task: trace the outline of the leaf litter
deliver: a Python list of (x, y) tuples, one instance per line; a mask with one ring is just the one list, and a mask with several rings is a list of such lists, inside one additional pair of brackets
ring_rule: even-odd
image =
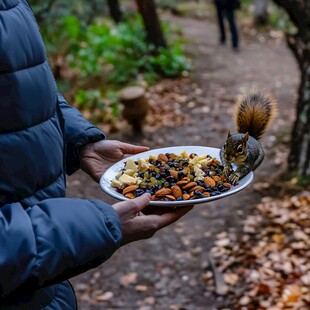
[[(310, 309), (310, 192), (304, 191), (297, 195), (278, 199), (267, 197), (263, 198), (260, 204), (256, 205), (255, 214), (249, 215), (244, 222), (241, 236), (237, 237), (235, 233), (222, 233), (217, 235), (213, 246), (210, 251), (218, 269), (223, 275), (228, 291), (225, 297), (232, 301), (231, 306), (235, 309), (255, 310), (260, 309), (276, 310), (289, 309), (303, 310)], [(212, 285), (212, 278), (205, 276), (204, 279)]]

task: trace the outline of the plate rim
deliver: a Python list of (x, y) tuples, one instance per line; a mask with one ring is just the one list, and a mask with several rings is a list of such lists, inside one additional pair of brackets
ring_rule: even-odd
[[(115, 163), (107, 169), (99, 179), (99, 185), (102, 191), (114, 198), (121, 201), (126, 201), (131, 200), (116, 191), (110, 186), (109, 181), (106, 176), (117, 167), (121, 165), (130, 158), (148, 158), (142, 155), (152, 155), (152, 152), (156, 152), (157, 154), (161, 152), (166, 153), (167, 150), (176, 149), (182, 149), (182, 151), (188, 151), (189, 148), (211, 149), (214, 151), (219, 152), (220, 148), (195, 145), (191, 145), (185, 146), (175, 146), (158, 148), (135, 154), (130, 155), (122, 159)], [(250, 185), (254, 178), (254, 174), (252, 171), (243, 178), (248, 178), (245, 183), (240, 186), (236, 188), (223, 193), (219, 195), (196, 199), (192, 200), (172, 201), (168, 202), (164, 201), (150, 201), (150, 205), (155, 206), (168, 207), (170, 208), (191, 205), (201, 204), (225, 198), (238, 193)], [(217, 159), (220, 160), (220, 158)]]

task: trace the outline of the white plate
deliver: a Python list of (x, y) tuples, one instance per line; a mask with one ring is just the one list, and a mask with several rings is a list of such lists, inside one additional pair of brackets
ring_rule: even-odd
[[(111, 182), (115, 177), (124, 167), (124, 163), (130, 158), (134, 160), (138, 160), (140, 158), (148, 159), (150, 155), (157, 155), (161, 153), (173, 153), (177, 155), (182, 153), (183, 151), (187, 151), (188, 154), (192, 153), (196, 153), (198, 155), (210, 155), (211, 157), (215, 157), (220, 160), (220, 154), (219, 156), (220, 149), (210, 147), (194, 146), (179, 146), (175, 147), (169, 147), (157, 149), (152, 150), (127, 157), (116, 163), (107, 170), (102, 176), (99, 183), (102, 190), (114, 198), (121, 200), (129, 200), (121, 194), (117, 192), (115, 188), (111, 187)], [(244, 177), (244, 178), (240, 180), (236, 186), (232, 186), (231, 189), (218, 195), (205, 198), (191, 200), (181, 201), (151, 201), (149, 205), (158, 206), (167, 206), (172, 207), (205, 203), (223, 198), (237, 193), (242, 190), (246, 187), (252, 182), (253, 178), (253, 172), (251, 172)], [(233, 167), (234, 169), (237, 167)]]

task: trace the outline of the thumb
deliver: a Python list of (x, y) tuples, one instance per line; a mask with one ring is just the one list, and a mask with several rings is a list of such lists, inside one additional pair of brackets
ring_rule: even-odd
[(123, 154), (136, 154), (150, 150), (149, 149), (149, 147), (145, 146), (138, 146), (126, 143), (121, 142), (121, 146)]
[(120, 202), (113, 205), (113, 207), (116, 211), (120, 217), (125, 214), (128, 214), (129, 212), (133, 214), (137, 214), (138, 213), (146, 207), (149, 203), (151, 199), (151, 195), (147, 193), (145, 193), (139, 197), (132, 199)]

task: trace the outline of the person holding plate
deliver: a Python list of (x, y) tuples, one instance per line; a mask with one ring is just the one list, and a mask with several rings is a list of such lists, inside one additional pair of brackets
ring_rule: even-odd
[(189, 211), (191, 207), (184, 208), (160, 214), (148, 210), (148, 215), (143, 214), (143, 208), (149, 204), (150, 195), (146, 194), (130, 201), (119, 202), (112, 206), (102, 201), (72, 198), (65, 198), (65, 176), (72, 174), (80, 168), (91, 176), (97, 182), (107, 167), (121, 159), (127, 154), (134, 154), (145, 151), (147, 147), (134, 145), (108, 140), (104, 133), (83, 118), (79, 111), (70, 106), (58, 91), (47, 60), (45, 48), (36, 21), (27, 0), (0, 0), (0, 145), (0, 299), (0, 309), (62, 309), (76, 309), (76, 298), (68, 279), (98, 266), (108, 259), (122, 245), (141, 239), (150, 237), (158, 230), (174, 222)]

